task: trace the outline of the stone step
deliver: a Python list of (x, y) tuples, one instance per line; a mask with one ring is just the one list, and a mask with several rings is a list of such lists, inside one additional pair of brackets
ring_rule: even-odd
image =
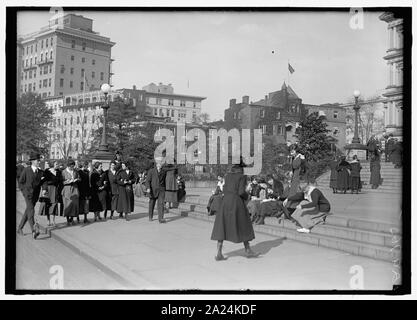
[[(294, 224), (286, 220), (278, 224), (278, 219), (270, 217), (265, 218), (265, 225), (254, 225), (254, 229), (259, 232), (275, 235), (283, 236), (289, 239), (300, 241), (325, 247), (341, 250), (349, 253), (387, 261), (391, 261), (400, 253), (392, 249), (401, 239), (399, 228), (387, 223), (382, 223), (352, 219), (331, 215), (326, 220), (326, 224), (315, 226), (311, 234), (301, 234), (297, 232)], [(214, 217), (207, 214), (206, 207), (200, 204), (183, 203), (176, 209), (170, 209), (170, 213), (196, 218), (212, 222), (214, 221)], [(147, 201), (139, 201), (140, 205), (147, 207)]]

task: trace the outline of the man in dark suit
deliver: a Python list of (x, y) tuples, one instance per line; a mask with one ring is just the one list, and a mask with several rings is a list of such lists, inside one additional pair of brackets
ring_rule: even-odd
[[(19, 225), (17, 232), (20, 235), (24, 235), (23, 228), (27, 221), (29, 221), (29, 224), (32, 231), (33, 238), (35, 239), (39, 236), (39, 232), (34, 228), (34, 223), (35, 205), (38, 200), (41, 189), (41, 185), (44, 179), (43, 172), (39, 167), (40, 161), (40, 154), (31, 154), (30, 159), (31, 165), (25, 168), (22, 173), (20, 177), (19, 182), (26, 204), (26, 208), (23, 216)], [(46, 192), (44, 189), (42, 192)]]
[(165, 223), (166, 221), (163, 217), (164, 212), (165, 192), (165, 188), (166, 170), (163, 169), (161, 162), (157, 161), (154, 168), (152, 168), (148, 171), (146, 183), (147, 191), (146, 191), (149, 195), (150, 198), (149, 203), (149, 221), (152, 221), (155, 204), (157, 201), (158, 215), (158, 219), (160, 223)]

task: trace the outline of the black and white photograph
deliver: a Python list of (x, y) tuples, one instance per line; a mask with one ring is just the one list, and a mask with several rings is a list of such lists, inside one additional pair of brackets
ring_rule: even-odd
[[(10, 294), (72, 292), (174, 292), (263, 293), (330, 292), (407, 294), (410, 287), (411, 203), (411, 4), (401, 7), (383, 6), (295, 7), (208, 7), (122, 7), (93, 7), (7, 6), (6, 65), (6, 146), (7, 150), (6, 223), (7, 244), (13, 254), (6, 257)], [(14, 161), (17, 171), (13, 178), (10, 168)]]

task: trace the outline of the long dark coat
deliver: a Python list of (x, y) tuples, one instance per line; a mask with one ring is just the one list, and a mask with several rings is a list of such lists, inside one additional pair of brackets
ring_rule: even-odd
[(167, 202), (178, 202), (178, 198), (177, 191), (178, 191), (177, 178), (178, 171), (174, 165), (167, 165), (165, 169), (167, 171), (166, 175), (165, 200)]
[(350, 184), (351, 190), (359, 190), (361, 189), (360, 174), (362, 167), (359, 161), (355, 161), (350, 163), (351, 167), (351, 172), (350, 177), (351, 175), (351, 180)]
[[(119, 196), (117, 206), (117, 212), (122, 213), (130, 213), (134, 211), (134, 200), (133, 185), (137, 178), (132, 170), (129, 170), (129, 174), (124, 170), (120, 170), (117, 176), (117, 181), (119, 185)], [(127, 183), (123, 182), (127, 179)]]
[(401, 166), (402, 164), (402, 151), (403, 153), (402, 143), (400, 142), (396, 142), (393, 146), (392, 148), (390, 160), (394, 165)]
[(299, 156), (295, 158), (292, 162), (292, 171), (293, 175), (292, 175), (290, 191), (290, 195), (293, 195), (298, 192), (300, 181), (304, 173), (305, 167), (305, 159), (302, 159), (300, 154)]
[(370, 174), (371, 172), (370, 179), (370, 184), (374, 186), (379, 186), (381, 183), (381, 176), (380, 172), (381, 168), (380, 159), (380, 155), (378, 154), (373, 154), (371, 155), (370, 164)]
[(92, 212), (100, 212), (104, 209), (101, 202), (99, 197), (100, 177), (100, 173), (95, 169), (94, 169), (90, 176), (91, 194), (91, 198), (89, 202), (89, 211)]
[(117, 210), (117, 206), (119, 194), (119, 185), (117, 181), (117, 173), (118, 173), (115, 169), (114, 175), (113, 173), (110, 169), (108, 172), (108, 178), (110, 186), (111, 202), (111, 210), (113, 211)]
[[(74, 217), (78, 216), (79, 212), (79, 199), (78, 182), (69, 182), (72, 177), (70, 172), (66, 169), (62, 171), (63, 188), (62, 192), (64, 216), (69, 217)], [(79, 177), (78, 171), (74, 169), (73, 175), (74, 179), (80, 178)]]
[(349, 170), (351, 169), (351, 165), (346, 161), (343, 160), (338, 164), (337, 169), (337, 189), (342, 190), (349, 189), (350, 185), (350, 175)]
[(237, 243), (253, 240), (255, 237), (254, 232), (249, 213), (244, 201), (248, 199), (248, 194), (246, 191), (246, 184), (247, 178), (243, 174), (243, 168), (234, 166), (231, 171), (231, 172), (226, 175), (223, 189), (224, 193), (224, 197), (219, 210), (216, 215), (211, 237), (212, 240), (225, 240)]
[(59, 192), (61, 190), (62, 176), (60, 170), (56, 170), (56, 174), (54, 175), (48, 168), (44, 173), (45, 180), (44, 181), (44, 186), (48, 193), (49, 202), (47, 206), (48, 211), (44, 212), (53, 215), (57, 215), (58, 213), (58, 204), (60, 199)]
[(337, 189), (337, 168), (338, 162), (335, 160), (334, 160), (329, 163), (330, 170), (331, 168), (330, 181), (330, 188), (335, 189)]
[(100, 202), (103, 211), (104, 210), (110, 210), (111, 208), (111, 199), (109, 195), (110, 187), (110, 183), (109, 183), (107, 171), (101, 171), (103, 172), (99, 172), (100, 176), (100, 178), (98, 182), (98, 198)]

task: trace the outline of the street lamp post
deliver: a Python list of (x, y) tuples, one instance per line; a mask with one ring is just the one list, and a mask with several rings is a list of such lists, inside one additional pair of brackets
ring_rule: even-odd
[(353, 108), (355, 112), (355, 123), (354, 136), (352, 140), (352, 143), (359, 143), (360, 145), (360, 141), (358, 133), (359, 112), (360, 108), (359, 104), (359, 100), (360, 92), (357, 90), (355, 90), (354, 93), (355, 100), (355, 104)]
[(361, 160), (366, 160), (366, 153), (367, 147), (361, 143), (358, 132), (359, 118), (359, 109), (360, 111), (359, 100), (360, 92), (356, 89), (353, 94), (354, 94), (355, 100), (355, 104), (353, 108), (355, 112), (355, 119), (354, 136), (352, 140), (352, 143), (345, 146), (345, 148), (347, 151), (347, 157), (350, 159), (352, 155), (357, 155), (358, 159)]
[(103, 127), (101, 141), (98, 149), (94, 155), (94, 159), (93, 162), (99, 161), (103, 163), (103, 169), (108, 168), (110, 162), (113, 158), (113, 154), (109, 151), (109, 147), (107, 141), (107, 120), (108, 110), (110, 107), (108, 99), (108, 95), (110, 91), (110, 85), (105, 83), (101, 86), (101, 90), (104, 95), (104, 103), (101, 107), (103, 110)]

